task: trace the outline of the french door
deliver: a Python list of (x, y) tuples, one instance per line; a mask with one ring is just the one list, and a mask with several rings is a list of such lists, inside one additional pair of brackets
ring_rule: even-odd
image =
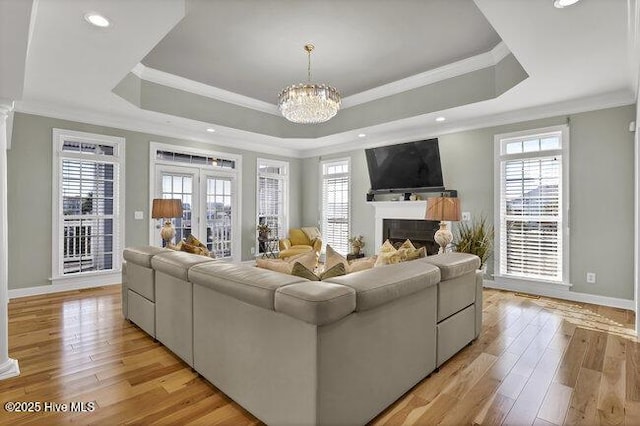
[[(235, 222), (237, 199), (236, 179), (234, 174), (223, 171), (206, 170), (195, 167), (164, 165), (158, 164), (156, 168), (156, 193), (153, 197), (168, 199), (181, 199), (183, 204), (183, 214), (181, 218), (172, 219), (176, 232), (174, 243), (178, 242), (192, 234), (206, 245), (209, 250), (218, 258), (232, 258), (236, 255), (233, 240), (233, 233), (238, 228)], [(160, 244), (159, 231), (155, 243)]]

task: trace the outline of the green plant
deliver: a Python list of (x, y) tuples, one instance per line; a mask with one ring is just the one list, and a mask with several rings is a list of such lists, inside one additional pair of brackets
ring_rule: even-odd
[(458, 224), (454, 244), (457, 251), (476, 255), (481, 259), (481, 269), (491, 254), (493, 248), (494, 230), (493, 226), (488, 224), (485, 215), (477, 219), (475, 217), (470, 223), (462, 221)]
[(267, 234), (271, 232), (271, 230), (268, 224), (264, 223), (261, 223), (257, 225), (256, 229), (257, 229), (259, 233), (263, 234)]

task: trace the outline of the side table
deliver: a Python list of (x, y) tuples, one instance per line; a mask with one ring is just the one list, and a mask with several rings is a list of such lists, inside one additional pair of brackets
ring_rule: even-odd
[(350, 253), (346, 255), (347, 261), (351, 261), (357, 259), (366, 257), (364, 256), (366, 255), (362, 252), (359, 252), (361, 253), (355, 254)]
[(277, 254), (279, 249), (279, 238), (268, 238), (266, 239), (258, 239), (260, 248), (262, 252), (262, 258), (273, 258), (273, 259), (277, 258)]

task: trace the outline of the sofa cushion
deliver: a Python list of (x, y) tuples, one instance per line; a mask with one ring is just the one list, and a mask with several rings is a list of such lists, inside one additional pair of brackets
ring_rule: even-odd
[(473, 272), (480, 267), (480, 257), (466, 253), (449, 252), (441, 254), (426, 257), (420, 260), (436, 266), (441, 270), (441, 280), (443, 281), (455, 278), (468, 273)]
[(440, 281), (440, 272), (437, 267), (416, 261), (412, 261), (358, 272), (341, 277), (331, 278), (328, 282), (339, 284), (353, 288), (356, 292), (356, 311), (364, 311), (392, 301), (401, 297), (409, 295), (436, 284)]
[(247, 265), (218, 262), (209, 262), (204, 264), (197, 265), (191, 268), (188, 273), (189, 279), (192, 283), (203, 286), (236, 298), (247, 303), (274, 311), (274, 299), (275, 291), (280, 287), (307, 281), (301, 278)]
[(325, 325), (336, 321), (348, 315), (355, 310), (356, 302), (356, 295), (354, 289), (340, 285), (327, 283), (312, 283), (308, 282), (289, 285), (279, 288), (275, 295), (275, 310), (315, 325)]
[(171, 250), (164, 248), (152, 246), (143, 246), (141, 247), (133, 247), (125, 248), (123, 254), (124, 259), (132, 263), (149, 268), (151, 268), (151, 259), (156, 255), (161, 253), (172, 252)]
[(203, 263), (216, 262), (216, 260), (211, 258), (179, 251), (169, 251), (171, 252), (155, 255), (151, 262), (153, 267), (156, 271), (162, 272), (182, 280), (188, 281), (188, 270), (193, 266)]
[(299, 262), (295, 262), (291, 271), (291, 275), (299, 277), (304, 278), (311, 281), (319, 281), (322, 279), (312, 271), (307, 268)]

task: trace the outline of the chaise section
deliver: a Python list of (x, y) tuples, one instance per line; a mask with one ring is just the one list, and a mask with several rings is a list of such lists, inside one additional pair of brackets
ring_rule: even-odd
[(157, 313), (155, 326), (156, 330), (156, 338), (188, 364), (193, 367), (193, 284), (188, 281), (188, 272), (191, 267), (212, 262), (220, 262), (211, 258), (178, 251), (172, 251), (159, 254), (152, 258), (151, 263), (155, 271), (156, 300), (155, 308)]
[(464, 253), (451, 252), (427, 257), (420, 259), (418, 263), (434, 265), (439, 268), (442, 279), (438, 284), (437, 301), (437, 343), (437, 366), (441, 365), (478, 336), (481, 324), (478, 324), (478, 316), (481, 320), (482, 301), (477, 294), (482, 290), (477, 288), (477, 270), (480, 265), (480, 259), (476, 256)]
[(148, 334), (155, 338), (155, 275), (151, 263), (152, 258), (156, 255), (162, 253), (171, 252), (171, 250), (152, 246), (138, 247), (126, 248), (123, 253), (126, 265), (124, 269), (123, 287), (122, 291), (123, 295), (123, 315), (128, 319), (137, 325)]

